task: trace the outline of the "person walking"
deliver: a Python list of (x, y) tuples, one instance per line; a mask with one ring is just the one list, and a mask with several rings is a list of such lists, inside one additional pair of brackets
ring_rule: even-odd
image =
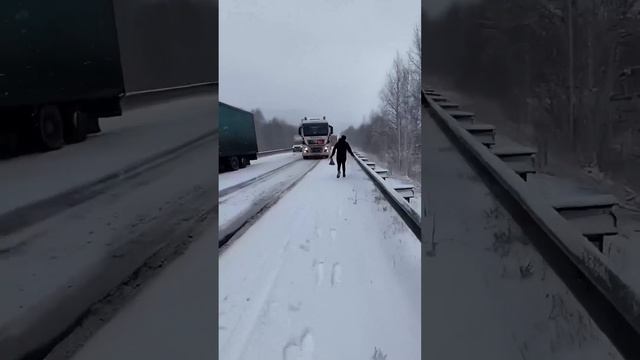
[(341, 177), (340, 176), (340, 170), (342, 167), (342, 176), (346, 178), (346, 162), (347, 152), (353, 156), (353, 153), (348, 142), (346, 140), (346, 136), (342, 135), (333, 148), (332, 155), (331, 153), (330, 159), (333, 159), (333, 155), (337, 153), (337, 178)]

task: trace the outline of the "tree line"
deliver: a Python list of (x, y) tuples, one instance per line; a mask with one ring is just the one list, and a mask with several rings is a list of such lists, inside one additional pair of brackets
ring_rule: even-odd
[(253, 111), (259, 152), (260, 151), (264, 151), (289, 148), (291, 147), (294, 141), (294, 136), (298, 134), (298, 128), (282, 119), (275, 117), (269, 120), (267, 120), (260, 109), (254, 109)]
[(421, 127), (421, 105), (420, 101), (421, 75), (421, 50), (422, 44), (420, 30), (416, 27), (414, 31), (413, 46), (405, 54), (397, 53), (392, 65), (386, 75), (386, 81), (380, 92), (379, 108), (373, 111), (365, 118), (360, 126), (350, 126), (344, 132), (350, 142), (364, 151), (374, 155), (387, 164), (394, 173), (410, 177), (416, 180), (420, 181)]
[(629, 77), (630, 69), (640, 64), (640, 5), (638, 0), (484, 0), (465, 5), (452, 5), (445, 13), (434, 17), (423, 9), (422, 26), (423, 41), (427, 49), (423, 57), (424, 81), (435, 86), (440, 85), (471, 95), (481, 95), (496, 101), (505, 112), (509, 122), (531, 130), (543, 166), (547, 162), (549, 153), (567, 153), (578, 163), (595, 167), (604, 172), (616, 173), (625, 176), (630, 175), (624, 167), (640, 159), (639, 116), (637, 104), (623, 95), (640, 91), (640, 74)]

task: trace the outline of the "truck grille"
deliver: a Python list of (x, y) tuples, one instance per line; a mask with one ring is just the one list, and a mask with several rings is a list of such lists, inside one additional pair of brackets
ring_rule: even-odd
[(311, 148), (311, 152), (313, 153), (317, 153), (322, 152), (323, 149), (321, 148)]

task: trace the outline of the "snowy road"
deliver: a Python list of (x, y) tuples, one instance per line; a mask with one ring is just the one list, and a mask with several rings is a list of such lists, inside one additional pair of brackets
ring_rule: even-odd
[(205, 94), (127, 111), (121, 117), (100, 119), (103, 132), (89, 137), (87, 141), (52, 152), (31, 154), (7, 160), (0, 161), (0, 177), (2, 181), (0, 214), (65, 191), (94, 180), (148, 157), (177, 146), (215, 129), (212, 115), (215, 111), (217, 98), (215, 94), (209, 95)]
[(516, 221), (489, 189), (486, 184), (425, 111), (423, 115), (423, 133), (428, 135), (424, 142), (422, 175), (425, 180), (422, 194), (429, 211), (423, 222), (423, 243), (427, 255), (423, 261), (423, 283), (426, 288), (424, 315), (429, 321), (423, 328), (423, 353), (426, 358), (443, 359), (568, 359), (622, 359), (616, 349), (598, 327), (567, 287), (533, 245), (536, 240), (529, 231)]
[(241, 227), (247, 221), (264, 208), (278, 200), (279, 196), (303, 176), (312, 168), (319, 163), (316, 161), (295, 161), (268, 176), (250, 184), (242, 189), (220, 197), (219, 202), (219, 224), (220, 234), (218, 240), (223, 244), (227, 239), (227, 235), (231, 235)]
[(219, 174), (219, 191), (222, 192), (236, 185), (252, 179), (293, 162), (301, 159), (300, 153), (285, 153), (283, 154), (278, 154), (261, 157), (256, 160), (252, 161), (250, 166), (246, 168), (231, 172), (228, 172)]
[(139, 359), (216, 358), (210, 336), (215, 331), (214, 308), (218, 300), (219, 359), (370, 359), (377, 349), (388, 355), (388, 359), (420, 359), (420, 244), (362, 171), (355, 167), (346, 179), (336, 179), (332, 168), (320, 162), (243, 234), (231, 242), (219, 259), (219, 291), (217, 300), (214, 288), (206, 285), (217, 248), (214, 232), (206, 234), (148, 285), (108, 323), (86, 342), (73, 359)]
[[(215, 359), (215, 345), (211, 338), (216, 332), (216, 289), (212, 284), (211, 276), (215, 273), (215, 259), (218, 247), (215, 227), (211, 227), (202, 237), (191, 245), (185, 254), (178, 258), (156, 278), (144, 287), (141, 293), (116, 314), (115, 318), (103, 326), (71, 359), (76, 360), (100, 360), (115, 359), (126, 360), (149, 359), (160, 360), (191, 359)], [(66, 359), (59, 354), (50, 360)]]
[(335, 179), (335, 169), (321, 162), (221, 255), (219, 266), (219, 319), (220, 359), (229, 360), (252, 359), (370, 359), (377, 347), (392, 359), (420, 359), (420, 244), (363, 172), (355, 165), (346, 179)]

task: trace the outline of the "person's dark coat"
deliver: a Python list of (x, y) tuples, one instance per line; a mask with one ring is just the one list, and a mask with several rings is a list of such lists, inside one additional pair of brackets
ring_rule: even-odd
[(348, 142), (344, 139), (340, 138), (334, 147), (331, 156), (332, 158), (336, 153), (337, 155), (336, 160), (340, 163), (342, 163), (346, 161), (347, 152), (351, 154), (353, 157), (353, 153)]

